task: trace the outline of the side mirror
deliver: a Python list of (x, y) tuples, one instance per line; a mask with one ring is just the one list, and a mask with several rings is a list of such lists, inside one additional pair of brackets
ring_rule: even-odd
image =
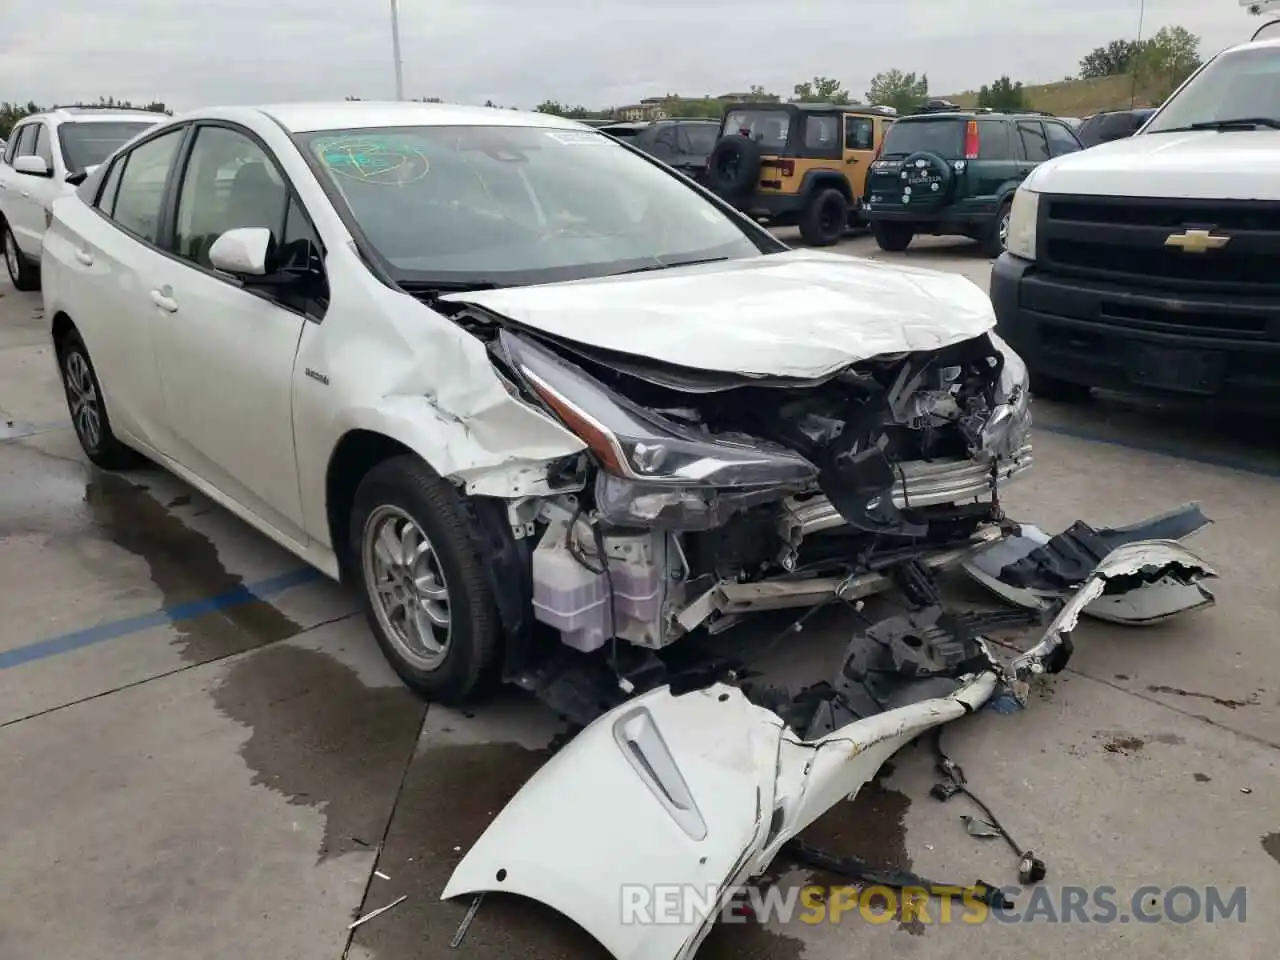
[(248, 278), (265, 276), (270, 272), (268, 268), (274, 253), (274, 239), (269, 229), (261, 227), (244, 227), (229, 230), (220, 235), (209, 248), (209, 259), (214, 269), (237, 276)]
[(14, 172), (41, 177), (48, 177), (52, 175), (52, 171), (44, 158), (33, 155), (25, 155), (14, 159), (13, 166)]

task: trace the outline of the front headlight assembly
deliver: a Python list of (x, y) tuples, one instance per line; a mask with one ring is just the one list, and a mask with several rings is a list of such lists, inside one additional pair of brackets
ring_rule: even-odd
[(989, 331), (988, 336), (993, 346), (1001, 353), (1003, 360), (1000, 376), (995, 392), (996, 405), (981, 432), (982, 447), (985, 452), (995, 457), (1008, 457), (1013, 455), (1025, 444), (1031, 428), (1030, 393), (1029, 373), (1024, 362), (1014, 349), (993, 331)]
[(1036, 237), (1040, 194), (1025, 187), (1018, 187), (1012, 203), (1006, 246), (1007, 252), (1024, 259), (1034, 261), (1036, 257)]
[(597, 507), (617, 523), (685, 529), (704, 529), (719, 525), (731, 513), (779, 488), (801, 490), (816, 480), (818, 469), (806, 459), (781, 446), (747, 438), (740, 442), (709, 434), (646, 409), (613, 392), (582, 369), (526, 338), (502, 331), (499, 342), (509, 364), (543, 405), (584, 441), (603, 469), (597, 480)]

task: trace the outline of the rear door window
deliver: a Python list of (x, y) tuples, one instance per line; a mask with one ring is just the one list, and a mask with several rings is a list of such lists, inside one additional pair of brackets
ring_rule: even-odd
[(1063, 124), (1045, 120), (1043, 125), (1047, 133), (1050, 151), (1053, 157), (1080, 151), (1081, 147), (1074, 134)]
[(805, 117), (805, 149), (817, 151), (830, 150), (839, 145), (839, 118), (834, 115), (819, 115)]
[(1010, 140), (1009, 124), (1002, 120), (978, 120), (979, 138), (979, 160), (1010, 160), (1014, 158)]
[(1046, 161), (1051, 156), (1046, 136), (1043, 127), (1039, 121), (1018, 121), (1018, 130), (1023, 144), (1026, 160), (1035, 163)]
[(946, 159), (959, 159), (963, 157), (963, 142), (966, 119), (951, 116), (925, 119), (898, 120), (891, 125), (885, 137), (882, 156), (900, 158), (921, 151), (934, 153)]
[(687, 152), (696, 155), (709, 155), (714, 147), (718, 137), (718, 125), (700, 123), (682, 125), (682, 132), (687, 139)]

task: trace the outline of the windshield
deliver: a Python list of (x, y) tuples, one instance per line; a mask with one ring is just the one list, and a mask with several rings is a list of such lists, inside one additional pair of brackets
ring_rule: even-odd
[(963, 156), (963, 137), (964, 121), (953, 117), (935, 119), (911, 120), (899, 120), (892, 124), (885, 135), (882, 156), (904, 156), (921, 151), (933, 152), (948, 160)]
[(759, 143), (766, 149), (779, 150), (785, 149), (789, 133), (790, 115), (786, 110), (776, 110), (775, 109), (734, 109), (727, 114), (724, 124), (725, 135), (744, 135)]
[(1265, 119), (1280, 124), (1280, 47), (1261, 47), (1224, 53), (1211, 61), (1178, 93), (1169, 100), (1144, 131), (1144, 135), (1189, 127), (1193, 125), (1240, 119)]
[(68, 122), (60, 124), (57, 130), (65, 165), (69, 172), (80, 172), (89, 166), (100, 164), (117, 149), (135, 136), (151, 127), (161, 118), (154, 121), (96, 122)]
[(300, 138), (332, 189), (346, 205), (368, 241), (404, 282), (523, 283), (575, 279), (700, 260), (754, 256), (773, 248), (752, 239), (745, 228), (678, 177), (595, 131), (530, 127), (486, 126), (426, 126), (312, 133)]

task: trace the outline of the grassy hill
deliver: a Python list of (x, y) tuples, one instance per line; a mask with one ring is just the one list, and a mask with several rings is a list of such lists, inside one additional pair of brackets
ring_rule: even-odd
[[(1024, 87), (1027, 106), (1032, 109), (1045, 111), (1059, 116), (1082, 117), (1104, 110), (1125, 108), (1129, 107), (1133, 89), (1133, 78), (1129, 75), (1115, 75), (1096, 79), (1063, 81), (1047, 84)], [(960, 106), (977, 106), (978, 91), (967, 91), (945, 97)], [(1139, 84), (1136, 101), (1136, 106), (1150, 106), (1151, 102)]]

